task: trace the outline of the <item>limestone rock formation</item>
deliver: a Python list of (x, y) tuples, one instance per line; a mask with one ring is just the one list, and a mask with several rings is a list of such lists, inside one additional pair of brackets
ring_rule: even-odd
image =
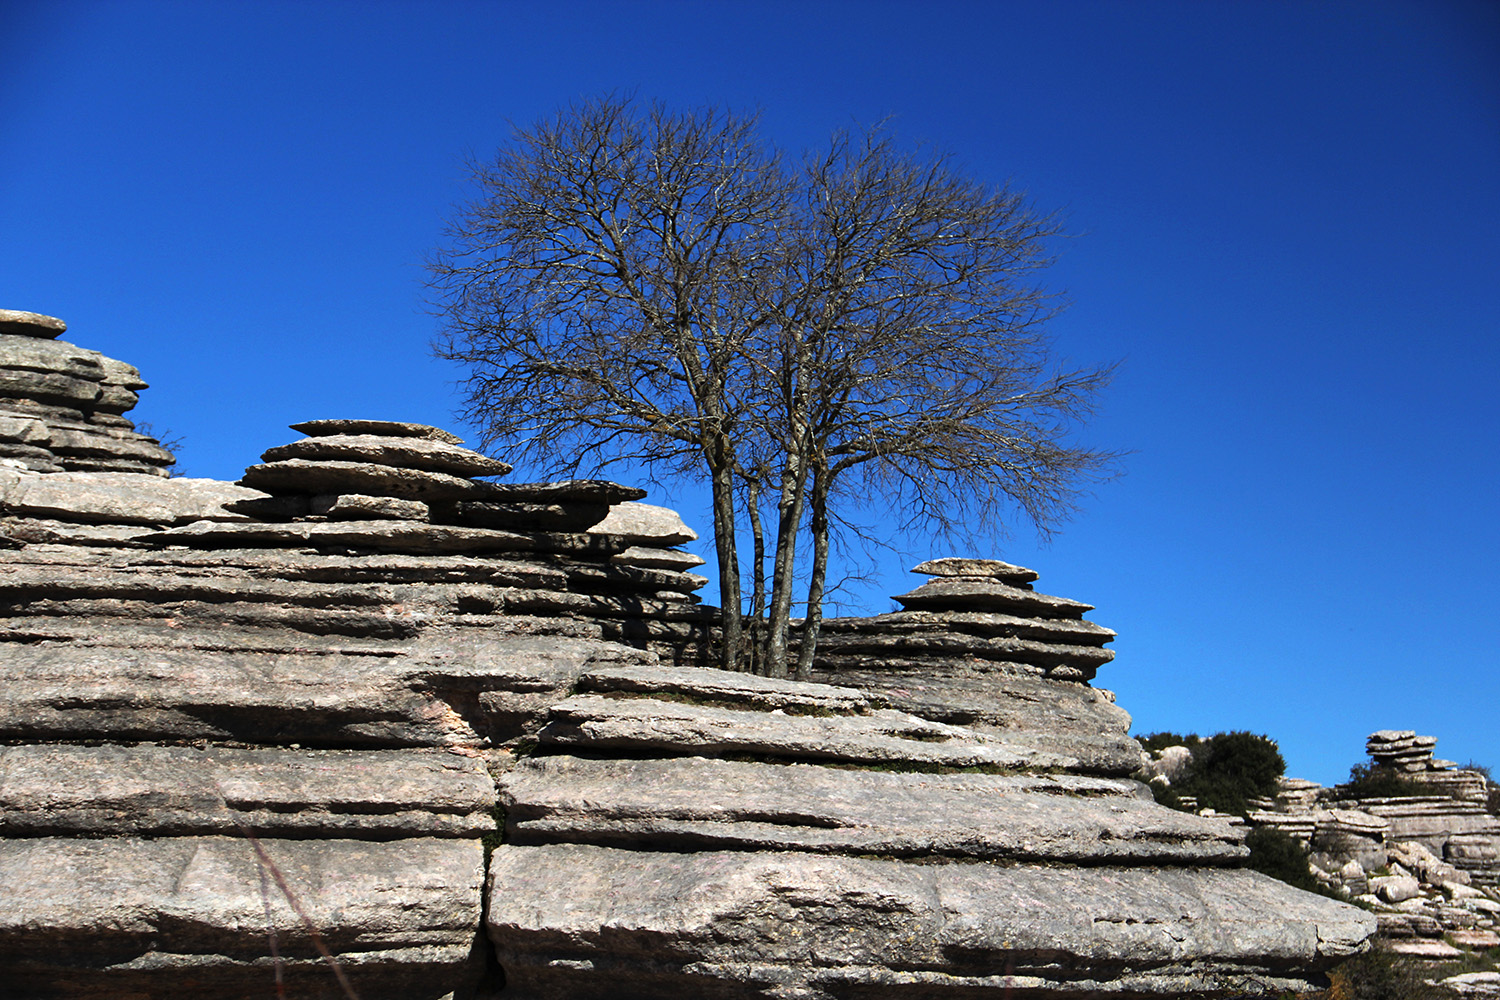
[(1477, 934), (1473, 941), (1484, 941), (1500, 927), (1500, 818), (1488, 812), (1486, 776), (1431, 757), (1437, 740), (1411, 731), (1384, 730), (1371, 735), (1366, 746), (1375, 768), (1404, 778), (1419, 794), (1350, 798), (1345, 788), (1328, 789), (1300, 779), (1284, 779), (1276, 797), (1256, 802), (1248, 817), (1250, 824), (1280, 829), (1308, 846), (1311, 872), (1330, 889), (1374, 908), (1385, 947), (1421, 957), (1456, 957), (1462, 953), (1437, 939), (1444, 937), (1461, 944), (1461, 935)]
[(1139, 745), (1127, 735), (1130, 717), (1113, 703), (1112, 693), (1089, 685), (1097, 670), (1114, 656), (1105, 646), (1116, 633), (1083, 618), (1089, 605), (1035, 592), (1036, 572), (996, 560), (947, 558), (922, 563), (913, 571), (933, 576), (927, 584), (895, 598), (906, 610), (864, 618), (825, 620), (814, 666), (814, 680), (857, 686), (878, 693), (888, 704), (934, 720), (1002, 733), (1008, 740), (1076, 757), (1084, 769), (1103, 774), (1129, 775), (1143, 764)]
[(1088, 682), (1112, 633), (1081, 618), (1086, 606), (1033, 593), (1027, 571), (981, 561), (943, 562), (921, 609), (827, 625), (834, 644), (817, 669), (836, 684), (783, 681), (707, 669), (714, 612), (697, 603), (690, 528), (636, 491), (610, 483), (506, 484), (478, 480), (502, 467), (434, 428), (368, 419), (299, 423), (307, 441), (272, 449), (238, 486), (132, 475), (15, 473), (0, 485), (0, 927), (1, 990), (28, 997), (250, 998), (274, 995), (278, 975), (296, 998), (362, 997), (419, 1000), (503, 997), (1236, 996), (1308, 989), (1375, 930), (1368, 914), (1241, 869), (1241, 833), (1222, 820), (1167, 811), (1129, 777), (1125, 714)]
[(134, 367), (57, 339), (67, 328), (61, 320), (28, 312), (0, 309), (0, 468), (44, 472), (77, 471), (130, 472), (166, 476), (175, 458), (154, 439), (136, 432), (133, 423), (123, 416), (138, 400), (138, 391), (147, 387)]

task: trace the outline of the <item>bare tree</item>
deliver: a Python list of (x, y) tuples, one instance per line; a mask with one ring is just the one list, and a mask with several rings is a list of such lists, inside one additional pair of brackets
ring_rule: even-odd
[(492, 162), (470, 164), (482, 196), (459, 213), (448, 230), (449, 245), (429, 262), (448, 322), (435, 353), (468, 366), (466, 415), (483, 430), (483, 445), (504, 441), (539, 466), (564, 474), (628, 459), (669, 474), (702, 473), (711, 483), (726, 666), (736, 666), (742, 653), (735, 500), (736, 443), (747, 433), (740, 424), (742, 359), (749, 336), (766, 320), (754, 290), (777, 263), (787, 211), (787, 178), (777, 156), (756, 138), (756, 121), (711, 109), (676, 115), (658, 104), (642, 110), (623, 98), (609, 97), (579, 105), (529, 129), (520, 129)]
[(768, 673), (785, 675), (795, 547), (805, 512), (813, 549), (797, 673), (805, 678), (815, 652), (828, 559), (831, 501), (844, 477), (857, 472), (862, 495), (883, 497), (907, 514), (909, 524), (960, 536), (999, 529), (1005, 516), (1017, 508), (1044, 533), (1070, 513), (1081, 487), (1110, 471), (1116, 456), (1067, 444), (1069, 426), (1090, 414), (1096, 394), (1110, 379), (1110, 366), (1055, 371), (1045, 327), (1059, 303), (1030, 280), (1052, 261), (1047, 245), (1060, 232), (1057, 218), (1035, 212), (1018, 193), (981, 184), (956, 173), (943, 158), (899, 151), (882, 129), (836, 135), (827, 153), (807, 161), (798, 186), (798, 226), (788, 239), (787, 269), (774, 292), (775, 321), (758, 329), (755, 353), (771, 373), (769, 424), (781, 444), (780, 499), (766, 656)]
[[(1034, 211), (1020, 194), (964, 178), (942, 158), (900, 151), (882, 130), (836, 135), (827, 150), (794, 169), (756, 136), (756, 121), (711, 109), (682, 114), (608, 97), (576, 107), (515, 136), (494, 162), (474, 167), (483, 196), (459, 214), (432, 269), (449, 325), (437, 353), (468, 365), (467, 407), (489, 444), (504, 440), (561, 472), (628, 457), (669, 474), (699, 474), (710, 481), (724, 623), (724, 665), (736, 669), (746, 662), (736, 528), (745, 515), (755, 542), (751, 662), (760, 673), (788, 675), (799, 536), (811, 537), (812, 557), (796, 673), (805, 677), (815, 651), (836, 503), (850, 488), (887, 498), (909, 523), (961, 535), (998, 528), (1017, 509), (1044, 533), (1070, 512), (1080, 490), (1110, 469), (1114, 455), (1067, 444), (1070, 425), (1088, 415), (1110, 369), (1053, 370), (1045, 327), (1058, 302), (1030, 281), (1047, 264), (1058, 221)], [(769, 587), (763, 587), (761, 495), (776, 501)]]

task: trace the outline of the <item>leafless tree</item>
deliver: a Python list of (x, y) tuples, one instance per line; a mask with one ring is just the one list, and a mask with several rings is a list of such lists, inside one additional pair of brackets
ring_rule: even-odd
[(609, 97), (576, 106), (515, 135), (493, 161), (470, 164), (482, 196), (457, 215), (430, 267), (448, 322), (436, 353), (468, 365), (466, 415), (483, 429), (483, 445), (504, 441), (539, 466), (565, 473), (627, 459), (670, 474), (702, 473), (711, 483), (727, 667), (737, 665), (742, 647), (735, 504), (736, 444), (747, 432), (740, 423), (744, 345), (766, 318), (752, 293), (778, 263), (788, 207), (787, 176), (777, 156), (756, 138), (756, 120), (710, 109), (677, 115), (657, 104), (643, 110), (626, 98)]
[[(468, 365), (467, 415), (485, 429), (485, 444), (506, 441), (561, 472), (625, 457), (669, 474), (699, 474), (710, 481), (724, 623), (724, 664), (787, 677), (799, 535), (811, 537), (812, 554), (796, 673), (805, 677), (816, 646), (835, 504), (852, 490), (884, 498), (912, 524), (963, 535), (997, 528), (1017, 509), (1044, 533), (1069, 513), (1081, 489), (1109, 471), (1116, 456), (1068, 444), (1070, 426), (1088, 415), (1110, 368), (1054, 370), (1045, 326), (1058, 304), (1031, 280), (1047, 263), (1058, 220), (1034, 211), (1020, 194), (965, 178), (942, 157), (900, 151), (883, 129), (836, 135), (827, 150), (794, 167), (756, 136), (756, 120), (710, 109), (679, 114), (613, 97), (580, 105), (515, 136), (494, 161), (473, 168), (483, 195), (459, 214), (431, 268), (449, 326), (437, 353)], [(746, 516), (754, 538), (753, 657), (746, 658), (736, 528)], [(763, 587), (761, 495), (776, 500), (769, 586)]]

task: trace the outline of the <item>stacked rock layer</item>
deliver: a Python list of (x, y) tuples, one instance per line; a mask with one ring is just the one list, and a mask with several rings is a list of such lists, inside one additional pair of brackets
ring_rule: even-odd
[(1099, 774), (1128, 775), (1141, 768), (1140, 746), (1127, 735), (1131, 717), (1115, 705), (1112, 693), (1089, 684), (1098, 669), (1114, 655), (1104, 647), (1116, 633), (1083, 618), (1092, 606), (1035, 591), (1036, 572), (996, 560), (945, 558), (922, 563), (912, 571), (932, 577), (925, 585), (895, 598), (905, 610), (871, 617), (825, 621), (814, 664), (814, 680), (857, 687), (874, 693), (891, 705), (934, 720), (1002, 734), (1011, 741), (1075, 757), (1083, 769)]
[[(1123, 714), (1081, 677), (1109, 633), (1081, 621), (1082, 605), (1034, 596), (1047, 611), (913, 611), (887, 628), (888, 649), (862, 651), (846, 685), (778, 681), (702, 668), (714, 613), (695, 603), (691, 534), (673, 513), (635, 502), (641, 493), (608, 483), (494, 484), (503, 468), (433, 428), (381, 421), (310, 421), (301, 440), (270, 450), (239, 485), (122, 474), (15, 472), (0, 497), (0, 617), (0, 956), (7, 989), (27, 997), (263, 997), (283, 978), (287, 996), (370, 998), (519, 997), (1228, 996), (1308, 989), (1374, 931), (1368, 914), (1243, 870), (1241, 835), (1222, 821), (1167, 811), (1118, 771)], [(923, 631), (992, 650), (978, 665), (918, 652)], [(1064, 648), (1065, 659), (1041, 662), (1039, 647)], [(866, 619), (829, 635), (869, 633)]]
[(1384, 730), (1371, 735), (1366, 745), (1375, 766), (1403, 778), (1408, 794), (1351, 798), (1347, 787), (1326, 788), (1302, 779), (1284, 779), (1276, 797), (1254, 801), (1247, 818), (1252, 826), (1276, 828), (1300, 840), (1308, 849), (1312, 874), (1332, 891), (1374, 910), (1384, 947), (1422, 957), (1456, 959), (1464, 948), (1500, 948), (1500, 819), (1489, 810), (1486, 776), (1431, 757), (1437, 740), (1408, 731)]
[(176, 459), (153, 438), (137, 433), (133, 423), (122, 415), (138, 402), (138, 391), (147, 387), (135, 367), (57, 339), (67, 329), (62, 320), (27, 312), (0, 309), (0, 467), (53, 473), (67, 470), (129, 472), (165, 476)]

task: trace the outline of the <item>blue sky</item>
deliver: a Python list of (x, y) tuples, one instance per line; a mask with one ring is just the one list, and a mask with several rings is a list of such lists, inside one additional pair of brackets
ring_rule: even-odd
[[(421, 263), (467, 190), (462, 157), (492, 152), (508, 132), (580, 97), (621, 89), (674, 104), (761, 108), (766, 134), (792, 151), (820, 145), (834, 128), (888, 118), (900, 137), (945, 148), (971, 175), (1024, 188), (1040, 207), (1064, 210), (1073, 233), (1048, 281), (1074, 301), (1054, 327), (1060, 354), (1081, 362), (1124, 362), (1087, 442), (1132, 451), (1125, 477), (1105, 485), (1049, 546), (1024, 527), (975, 549), (1038, 569), (1041, 589), (1098, 605), (1091, 618), (1119, 631), (1116, 661), (1099, 673), (1144, 731), (1251, 729), (1278, 738), (1293, 774), (1333, 783), (1361, 758), (1364, 735), (1377, 728), (1411, 728), (1440, 737), (1439, 756), (1500, 763), (1500, 672), (1495, 649), (1500, 338), (1500, 8), (1486, 3), (825, 2), (821, 3), (169, 3), (0, 0), (8, 67), (0, 86), (0, 305), (62, 316), (72, 341), (136, 364), (152, 385), (132, 416), (182, 436), (185, 473), (233, 480), (300, 420), (344, 415), (414, 420), (456, 428), (455, 369), (431, 359)], [(919, 538), (877, 558), (877, 579), (850, 595), (873, 612), (918, 582), (904, 568), (949, 548)], [(700, 493), (671, 485), (652, 492), (703, 530)]]

